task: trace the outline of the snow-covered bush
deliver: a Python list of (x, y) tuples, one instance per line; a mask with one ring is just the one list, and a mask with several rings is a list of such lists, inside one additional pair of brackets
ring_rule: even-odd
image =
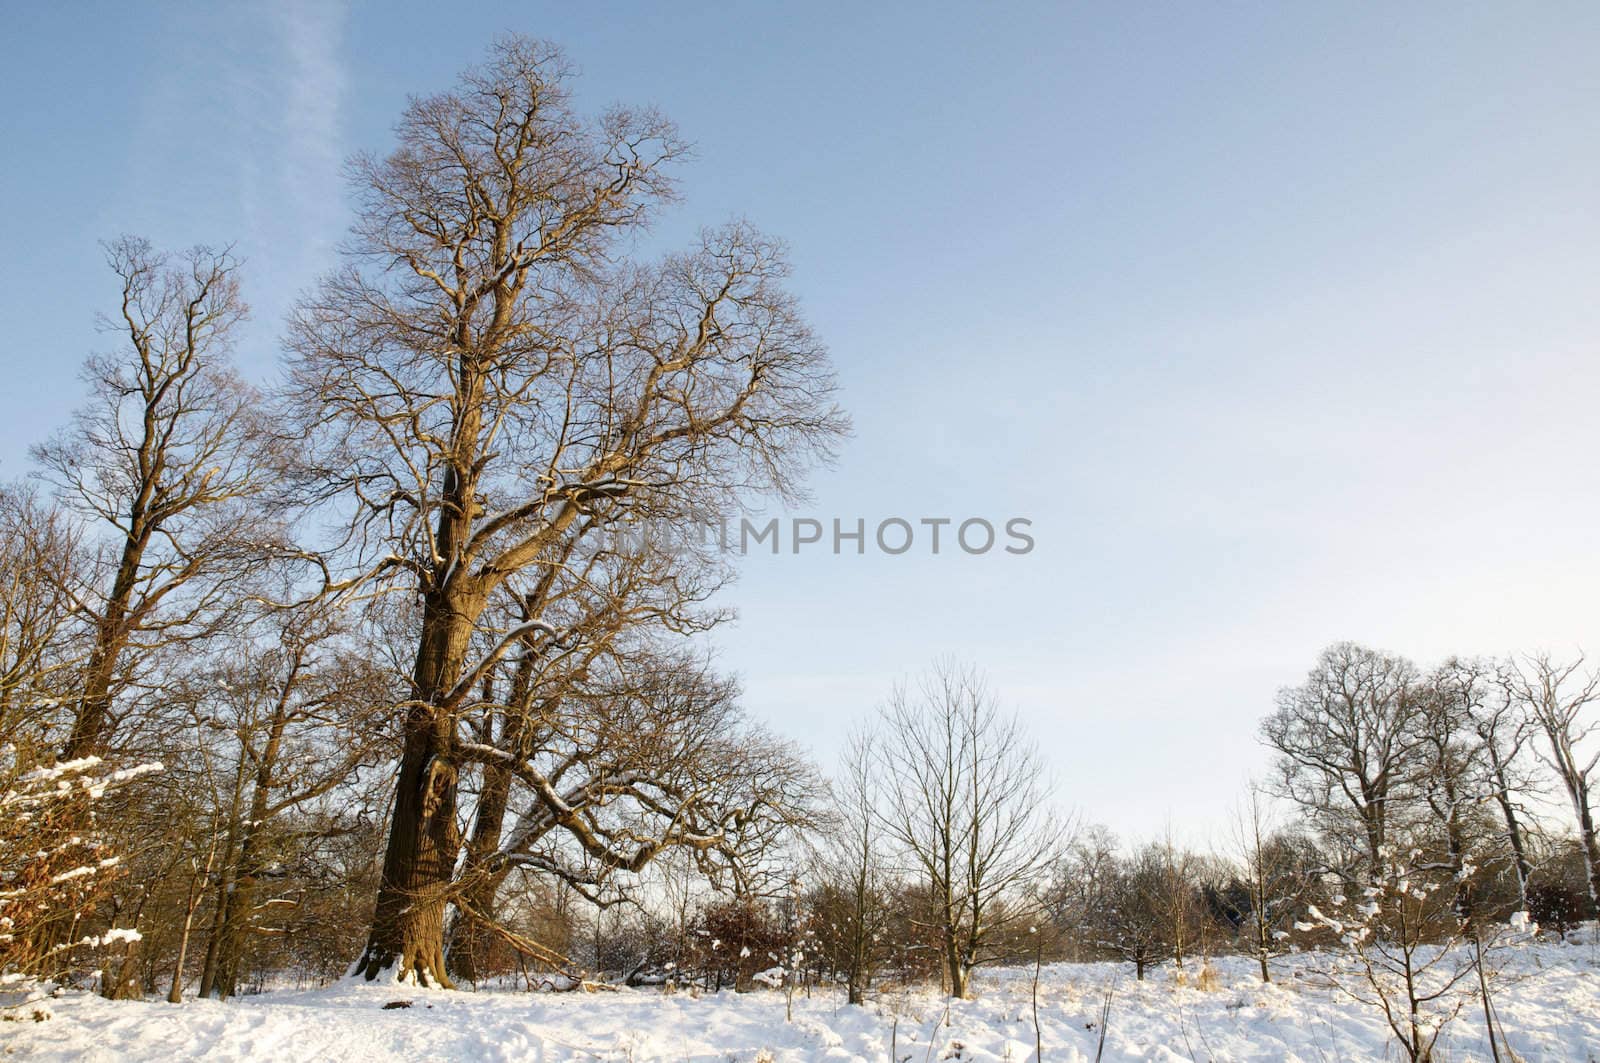
[(119, 870), (119, 859), (102, 841), (95, 821), (94, 804), (112, 790), (162, 767), (155, 763), (112, 771), (99, 757), (88, 757), (47, 766), (22, 768), (15, 746), (0, 748), (0, 975), (25, 978), (56, 973), (69, 967), (72, 954), (138, 939), (137, 931), (112, 928), (84, 934), (82, 923), (101, 893)]

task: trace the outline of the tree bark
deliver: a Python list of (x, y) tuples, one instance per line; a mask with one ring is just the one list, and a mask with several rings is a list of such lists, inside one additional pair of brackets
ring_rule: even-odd
[(289, 697), (293, 676), (286, 682), (275, 706), (262, 751), (255, 759), (257, 765), (247, 822), (242, 829), (237, 866), (221, 909), (215, 987), (219, 999), (225, 999), (236, 992), (247, 948), (256, 901), (256, 886), (263, 867), (261, 829), (269, 817), (277, 761), (289, 720)]
[(1583, 786), (1577, 791), (1582, 795), (1577, 799), (1580, 834), (1585, 859), (1592, 909), (1600, 912), (1600, 839), (1597, 834), (1593, 816), (1589, 806), (1587, 786)]
[[(447, 966), (449, 975), (475, 984), (487, 975), (487, 950), (493, 939), (492, 927), (498, 890), (509, 873), (509, 867), (493, 873), (486, 866), (499, 848), (513, 777), (507, 765), (491, 762), (484, 766), (480, 791), (462, 872), (463, 884), (450, 932)], [(525, 728), (529, 689), (534, 669), (531, 646), (519, 658), (507, 704), (509, 709), (500, 736), (499, 749), (519, 750)], [(493, 726), (492, 718), (486, 725), (486, 739)]]
[(456, 825), (458, 769), (455, 757), (454, 715), (442, 704), (462, 674), (474, 624), (483, 607), (483, 596), (461, 592), (447, 582), (444, 590), (425, 596), (421, 641), (413, 681), (416, 697), (407, 713), (395, 804), (369, 943), (353, 969), (371, 981), (387, 970), (399, 981), (453, 989), (444, 960), (445, 910), (462, 841)]
[[(130, 609), (154, 526), (149, 517), (149, 506), (156, 484), (147, 471), (127, 512), (129, 534), (125, 537), (112, 587), (99, 616), (72, 727), (62, 753), (64, 761), (104, 753), (112, 735), (111, 706), (119, 661), (128, 642), (130, 630)], [(156, 443), (147, 413), (147, 429), (141, 443), (140, 466), (148, 470)]]
[(1514, 868), (1517, 878), (1521, 910), (1526, 911), (1528, 906), (1528, 887), (1531, 874), (1531, 865), (1527, 855), (1523, 833), (1503, 770), (1496, 766), (1497, 790), (1496, 798), (1506, 825), (1507, 839), (1513, 855)]
[(242, 816), (248, 758), (246, 749), (241, 744), (228, 809), (228, 820), (217, 878), (211, 928), (209, 932), (199, 989), (199, 998), (204, 999), (210, 998), (216, 990), (219, 962), (226, 925), (228, 901), (232, 892), (239, 865), (238, 857), (243, 829)]
[(499, 765), (487, 765), (484, 770), (482, 789), (462, 871), (463, 885), (451, 930), (447, 969), (452, 976), (475, 984), (486, 975), (487, 950), (493, 939), (490, 927), (495, 915), (496, 895), (506, 876), (506, 871), (490, 872), (484, 867), (498, 849), (509, 797), (511, 771)]
[(215, 857), (216, 839), (213, 833), (204, 867), (195, 866), (192, 871), (186, 902), (185, 915), (180, 937), (178, 953), (175, 963), (173, 976), (167, 1000), (172, 1003), (182, 1003), (183, 974), (195, 913), (201, 894), (200, 885), (202, 880), (210, 874)]

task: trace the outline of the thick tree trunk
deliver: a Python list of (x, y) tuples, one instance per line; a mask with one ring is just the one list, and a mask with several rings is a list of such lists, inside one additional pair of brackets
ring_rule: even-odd
[(371, 934), (356, 970), (370, 981), (386, 970), (399, 980), (451, 988), (444, 961), (444, 913), (460, 843), (455, 823), (457, 771), (450, 759), (450, 742), (442, 736), (431, 711), (414, 709), (409, 725), (398, 780), (394, 811)]
[(1592, 912), (1600, 912), (1600, 839), (1597, 834), (1592, 812), (1589, 806), (1587, 787), (1581, 787), (1578, 792), (1581, 796), (1577, 799), (1580, 834), (1585, 859), (1591, 902)]
[(223, 905), (223, 916), (216, 950), (214, 979), (212, 990), (217, 999), (224, 1000), (236, 994), (244, 964), (250, 930), (250, 919), (256, 900), (255, 877), (250, 869), (241, 867), (241, 873), (233, 881)]
[[(112, 692), (117, 664), (127, 639), (123, 618), (132, 587), (131, 577), (124, 583), (123, 573), (137, 571), (137, 561), (131, 567), (126, 557), (112, 596), (96, 629), (94, 643), (83, 672), (72, 726), (61, 750), (60, 760), (67, 761), (106, 754), (112, 735)], [(47, 917), (34, 932), (35, 947), (40, 955), (58, 957), (43, 973), (64, 973), (69, 954), (63, 947), (69, 939), (72, 917), (65, 915)], [(77, 833), (84, 825), (82, 809), (63, 818), (54, 829), (63, 837)]]
[(260, 836), (253, 822), (241, 846), (237, 870), (224, 903), (216, 958), (214, 991), (219, 1000), (236, 995), (244, 966), (257, 905), (258, 883), (263, 865)]
[(1369, 796), (1367, 806), (1362, 812), (1362, 817), (1369, 863), (1367, 878), (1368, 883), (1375, 882), (1382, 876), (1384, 837), (1384, 825), (1382, 809), (1383, 795)]
[(445, 910), (462, 841), (456, 824), (458, 772), (452, 711), (439, 707), (462, 674), (473, 626), (484, 605), (481, 597), (447, 591), (425, 599), (422, 636), (413, 680), (415, 701), (407, 713), (394, 808), (373, 923), (367, 946), (353, 969), (371, 981), (387, 970), (398, 980), (453, 989), (444, 960)]
[(119, 647), (108, 643), (112, 636), (100, 635), (85, 670), (82, 689), (71, 730), (62, 750), (62, 759), (68, 761), (103, 753), (109, 738), (111, 697), (110, 693)]

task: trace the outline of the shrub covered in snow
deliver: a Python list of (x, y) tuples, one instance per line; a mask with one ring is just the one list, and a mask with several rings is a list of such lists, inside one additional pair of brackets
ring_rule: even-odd
[(48, 766), (20, 768), (14, 746), (0, 751), (0, 974), (16, 977), (56, 974), (69, 968), (75, 954), (87, 954), (108, 946), (138, 939), (137, 931), (113, 928), (90, 934), (82, 933), (81, 922), (112, 877), (119, 873), (119, 858), (107, 848), (97, 829), (93, 804), (113, 789), (162, 768), (154, 763), (112, 771), (99, 757), (87, 757)]

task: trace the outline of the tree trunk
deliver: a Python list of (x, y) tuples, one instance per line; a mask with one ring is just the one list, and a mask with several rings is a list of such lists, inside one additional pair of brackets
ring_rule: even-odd
[(1369, 864), (1367, 879), (1369, 883), (1375, 882), (1382, 876), (1384, 835), (1384, 823), (1381, 803), (1384, 799), (1384, 795), (1372, 793), (1370, 786), (1363, 786), (1364, 795), (1368, 801), (1362, 813)]
[(248, 946), (256, 904), (257, 884), (264, 866), (262, 830), (271, 813), (270, 803), (277, 760), (288, 723), (289, 687), (287, 683), (274, 710), (263, 749), (256, 759), (257, 768), (247, 820), (239, 843), (237, 863), (221, 910), (215, 968), (215, 992), (220, 1000), (236, 994)]
[(399, 981), (453, 989), (444, 960), (445, 911), (461, 842), (456, 823), (458, 768), (455, 758), (454, 713), (439, 706), (461, 677), (474, 624), (484, 605), (481, 596), (452, 592), (448, 583), (444, 591), (425, 598), (421, 641), (413, 679), (414, 701), (405, 719), (404, 740), (392, 820), (373, 923), (366, 948), (353, 969), (371, 981), (387, 970)]
[(181, 1003), (182, 999), (183, 971), (186, 959), (195, 912), (200, 894), (200, 880), (210, 872), (215, 849), (214, 836), (203, 872), (198, 866), (192, 872), (186, 903), (185, 916), (180, 936), (178, 952), (174, 967), (174, 972), (167, 999), (171, 1003)]
[(1518, 884), (1520, 908), (1526, 912), (1528, 905), (1527, 889), (1531, 875), (1531, 866), (1527, 855), (1522, 831), (1504, 774), (1497, 771), (1498, 792), (1496, 796), (1506, 825), (1507, 839), (1513, 854), (1514, 867)]
[(1576, 791), (1580, 834), (1587, 872), (1592, 912), (1600, 912), (1600, 843), (1589, 804), (1587, 786), (1580, 786)]
[[(462, 871), (463, 884), (450, 934), (446, 968), (452, 976), (475, 984), (487, 976), (487, 951), (494, 937), (491, 929), (498, 891), (509, 871), (490, 872), (485, 868), (499, 847), (513, 776), (507, 765), (492, 762), (484, 766), (480, 793)], [(511, 710), (502, 729), (499, 746), (505, 749), (517, 749), (523, 732), (528, 687), (532, 672), (532, 657), (526, 654), (520, 659), (508, 704)]]
[(128, 943), (123, 957), (114, 964), (117, 973), (113, 979), (103, 984), (103, 994), (106, 998), (114, 1000), (141, 1000), (144, 995), (140, 972), (142, 960), (140, 954), (140, 943), (136, 940)]
[(1445, 795), (1447, 802), (1447, 813), (1445, 817), (1445, 826), (1447, 853), (1454, 879), (1454, 908), (1459, 919), (1466, 922), (1473, 917), (1475, 906), (1470, 885), (1463, 873), (1466, 863), (1467, 844), (1459, 817), (1456, 789), (1447, 777), (1445, 784)]
[(216, 959), (214, 992), (218, 999), (226, 999), (236, 994), (248, 949), (253, 916), (257, 906), (257, 885), (262, 866), (260, 836), (253, 824), (247, 831), (240, 852), (238, 868), (224, 902)]
[(212, 923), (208, 937), (199, 990), (200, 999), (210, 998), (216, 989), (219, 959), (226, 925), (228, 899), (231, 895), (237, 870), (238, 819), (237, 804), (231, 817), (216, 885)]
[(959, 944), (953, 932), (947, 932), (944, 944), (945, 961), (949, 982), (949, 995), (953, 998), (963, 999), (967, 996), (969, 985), (968, 973), (963, 963)]
[(67, 761), (104, 753), (111, 737), (111, 705), (118, 664), (129, 637), (129, 612), (142, 563), (143, 554), (150, 537), (144, 506), (148, 491), (147, 484), (131, 508), (129, 527), (135, 530), (125, 539), (116, 575), (96, 626), (94, 640), (83, 676), (83, 685), (74, 716), (73, 725), (62, 751), (62, 759)]
[(460, 843), (455, 824), (457, 769), (449, 759), (450, 743), (440, 732), (430, 710), (418, 709), (409, 720), (397, 788), (394, 813), (386, 851), (372, 930), (364, 953), (355, 968), (369, 981), (389, 969), (398, 980), (452, 988), (444, 962), (444, 910)]
[(849, 1004), (860, 1006), (864, 1004), (866, 992), (870, 982), (869, 952), (871, 943), (864, 912), (864, 901), (858, 899), (854, 922), (851, 931), (851, 943), (847, 976), (847, 999)]
[(511, 773), (500, 765), (485, 766), (481, 793), (463, 867), (463, 884), (451, 930), (447, 967), (450, 975), (475, 984), (487, 975), (487, 951), (494, 938), (491, 928), (495, 915), (496, 897), (507, 872), (488, 872), (485, 866), (498, 849), (509, 796)]
[(119, 648), (111, 643), (115, 636), (106, 632), (110, 625), (103, 623), (84, 673), (84, 683), (70, 733), (62, 749), (62, 759), (68, 761), (103, 753), (109, 736), (110, 724), (110, 691)]

